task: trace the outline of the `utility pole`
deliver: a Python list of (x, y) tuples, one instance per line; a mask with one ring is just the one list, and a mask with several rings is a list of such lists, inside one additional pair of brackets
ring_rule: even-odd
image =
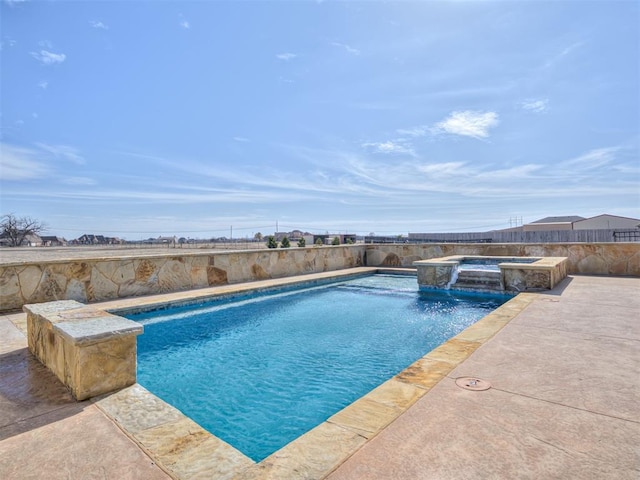
[(523, 225), (523, 221), (522, 217), (519, 217), (519, 219), (516, 215), (515, 217), (510, 217), (509, 222), (510, 227), (516, 227), (519, 225)]

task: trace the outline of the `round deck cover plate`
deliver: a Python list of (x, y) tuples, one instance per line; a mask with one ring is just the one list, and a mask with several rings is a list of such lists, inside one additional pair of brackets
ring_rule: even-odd
[(491, 384), (484, 380), (473, 377), (460, 377), (456, 379), (456, 385), (463, 389), (475, 391), (482, 391), (487, 390), (491, 388)]

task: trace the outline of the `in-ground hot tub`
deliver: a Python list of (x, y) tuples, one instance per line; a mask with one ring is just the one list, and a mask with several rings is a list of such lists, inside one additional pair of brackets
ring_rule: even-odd
[(413, 265), (417, 267), (418, 281), (420, 287), (431, 288), (507, 292), (516, 293), (526, 291), (535, 291), (550, 290), (566, 277), (567, 257), (516, 257), (494, 256), (470, 256), (458, 255), (414, 262)]

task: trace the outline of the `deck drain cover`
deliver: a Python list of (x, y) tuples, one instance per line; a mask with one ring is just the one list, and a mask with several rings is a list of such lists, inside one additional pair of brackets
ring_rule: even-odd
[(475, 391), (482, 391), (487, 390), (491, 388), (491, 384), (484, 380), (473, 377), (460, 377), (456, 379), (456, 385), (463, 389)]

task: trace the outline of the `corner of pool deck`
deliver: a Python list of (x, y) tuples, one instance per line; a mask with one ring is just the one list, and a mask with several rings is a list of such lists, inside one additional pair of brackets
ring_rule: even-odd
[[(640, 277), (569, 276), (550, 291), (520, 294), (387, 382), (260, 463), (254, 463), (136, 384), (94, 401), (76, 402), (62, 383), (27, 351), (27, 316), (23, 313), (0, 315), (0, 478), (79, 478), (93, 476), (118, 479), (210, 478), (214, 479), (327, 478), (331, 480), (445, 478), (524, 478), (637, 479), (640, 469), (638, 442), (640, 435), (640, 354), (640, 323), (636, 317), (640, 307)], [(455, 382), (458, 378), (477, 379), (487, 390), (472, 390)], [(155, 302), (197, 296), (194, 292), (155, 296)], [(101, 304), (100, 309), (125, 308), (133, 299)], [(136, 302), (152, 302), (151, 297)]]

